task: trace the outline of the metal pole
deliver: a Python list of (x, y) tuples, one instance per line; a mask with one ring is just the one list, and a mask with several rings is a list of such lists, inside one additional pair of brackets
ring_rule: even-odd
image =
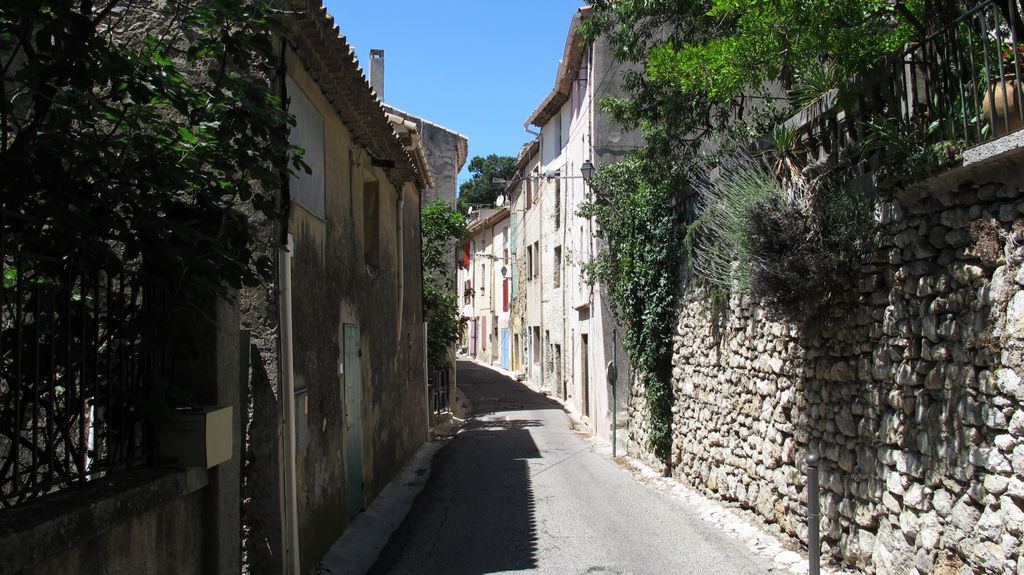
[(611, 380), (612, 392), (612, 452), (613, 458), (617, 456), (617, 384), (617, 359), (616, 355), (617, 339), (617, 330), (613, 327), (612, 338), (612, 362), (610, 368), (612, 372), (609, 376)]
[(808, 522), (808, 539), (809, 575), (820, 575), (820, 521), (819, 498), (819, 460), (817, 455), (809, 454), (806, 459), (808, 479), (807, 488)]

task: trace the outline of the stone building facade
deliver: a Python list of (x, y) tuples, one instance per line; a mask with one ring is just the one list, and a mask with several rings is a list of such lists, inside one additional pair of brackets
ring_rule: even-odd
[(577, 215), (592, 193), (580, 170), (586, 164), (599, 167), (616, 162), (643, 142), (638, 132), (623, 131), (597, 104), (603, 97), (624, 95), (621, 82), (628, 65), (615, 59), (609, 39), (600, 37), (587, 44), (579, 30), (590, 15), (590, 7), (579, 8), (568, 27), (564, 49), (552, 89), (528, 118), (524, 126), (541, 130), (537, 138), (518, 158), (519, 175), (505, 191), (513, 201), (512, 225), (516, 259), (516, 305), (513, 314), (513, 342), (517, 341), (516, 325), (521, 333), (515, 354), (524, 358), (520, 365), (523, 376), (545, 391), (562, 398), (577, 411), (592, 434), (624, 446), (624, 414), (627, 394), (610, 385), (607, 372), (614, 358), (618, 382), (628, 381), (629, 363), (616, 333), (620, 333), (603, 285), (589, 283), (582, 270), (598, 253), (597, 229), (593, 219)]
[(252, 333), (243, 511), (245, 565), (250, 573), (304, 573), (312, 571), (354, 516), (374, 499), (428, 435), (420, 228), (420, 193), (433, 183), (414, 127), (389, 114), (370, 87), (350, 47), (318, 0), (292, 0), (291, 34), (283, 49), (286, 77), (279, 82), (296, 123), (291, 133), (292, 143), (303, 147), (310, 173), (293, 174), (288, 184), (287, 219), (277, 241), (287, 240), (276, 254), (279, 266), (275, 284), (243, 292), (241, 326)]
[[(670, 470), (673, 476), (703, 492), (750, 509), (785, 532), (806, 542), (805, 455), (816, 453), (822, 461), (821, 489), (823, 553), (870, 573), (1024, 573), (1024, 384), (1024, 176), (1020, 149), (994, 155), (975, 152), (977, 160), (911, 187), (881, 194), (875, 213), (882, 238), (878, 249), (862, 254), (845, 288), (819, 316), (802, 322), (782, 321), (750, 298), (736, 296), (716, 306), (702, 290), (689, 290), (679, 314), (673, 359), (674, 437)], [(646, 432), (640, 390), (631, 402), (631, 451), (645, 457)]]

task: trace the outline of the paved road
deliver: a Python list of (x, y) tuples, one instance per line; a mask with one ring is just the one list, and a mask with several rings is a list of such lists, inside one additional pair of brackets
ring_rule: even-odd
[(394, 535), (370, 573), (374, 575), (476, 575), (513, 572), (567, 575), (765, 574), (771, 571), (767, 560), (752, 555), (743, 545), (713, 529), (680, 503), (637, 482), (629, 473), (591, 450), (586, 442), (570, 428), (571, 423), (559, 404), (498, 373), (468, 362), (459, 362), (458, 384), (472, 403), (473, 415), (460, 433), (435, 455), (431, 476), (404, 523)]

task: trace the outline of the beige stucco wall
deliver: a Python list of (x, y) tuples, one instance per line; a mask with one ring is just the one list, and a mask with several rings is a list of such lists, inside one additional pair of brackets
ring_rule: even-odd
[[(393, 184), (384, 169), (372, 166), (369, 153), (354, 143), (350, 132), (294, 54), (287, 53), (288, 73), (322, 117), (324, 124), (324, 165), (310, 168), (323, 170), (325, 201), (324, 219), (292, 201), (289, 222), (293, 248), (292, 275), (295, 386), (297, 390), (297, 456), (301, 557), (303, 569), (313, 568), (344, 528), (346, 521), (344, 387), (340, 370), (356, 367), (361, 371), (364, 502), (369, 503), (398, 470), (403, 462), (426, 438), (426, 416), (419, 229), (419, 195), (413, 183)], [(364, 253), (368, 238), (364, 223), (364, 182), (377, 181), (379, 200), (379, 253), (375, 266), (368, 265)], [(360, 325), (360, 366), (343, 366), (342, 332), (344, 324)], [(404, 200), (400, 217), (398, 201), (401, 193)], [(402, 220), (402, 239), (399, 235), (399, 216)]]

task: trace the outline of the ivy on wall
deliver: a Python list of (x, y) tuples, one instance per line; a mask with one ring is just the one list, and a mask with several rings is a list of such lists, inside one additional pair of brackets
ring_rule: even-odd
[(673, 174), (669, 171), (648, 171), (648, 163), (639, 155), (635, 154), (622, 161), (602, 168), (591, 182), (592, 197), (581, 207), (580, 216), (594, 218), (598, 226), (598, 235), (606, 244), (597, 257), (585, 266), (588, 279), (606, 285), (616, 315), (628, 327), (623, 341), (644, 392), (650, 426), (648, 446), (658, 458), (667, 462), (671, 453), (672, 431), (672, 397), (671, 380), (674, 324), (678, 298), (678, 255), (681, 247), (680, 218), (671, 206), (673, 196)]

